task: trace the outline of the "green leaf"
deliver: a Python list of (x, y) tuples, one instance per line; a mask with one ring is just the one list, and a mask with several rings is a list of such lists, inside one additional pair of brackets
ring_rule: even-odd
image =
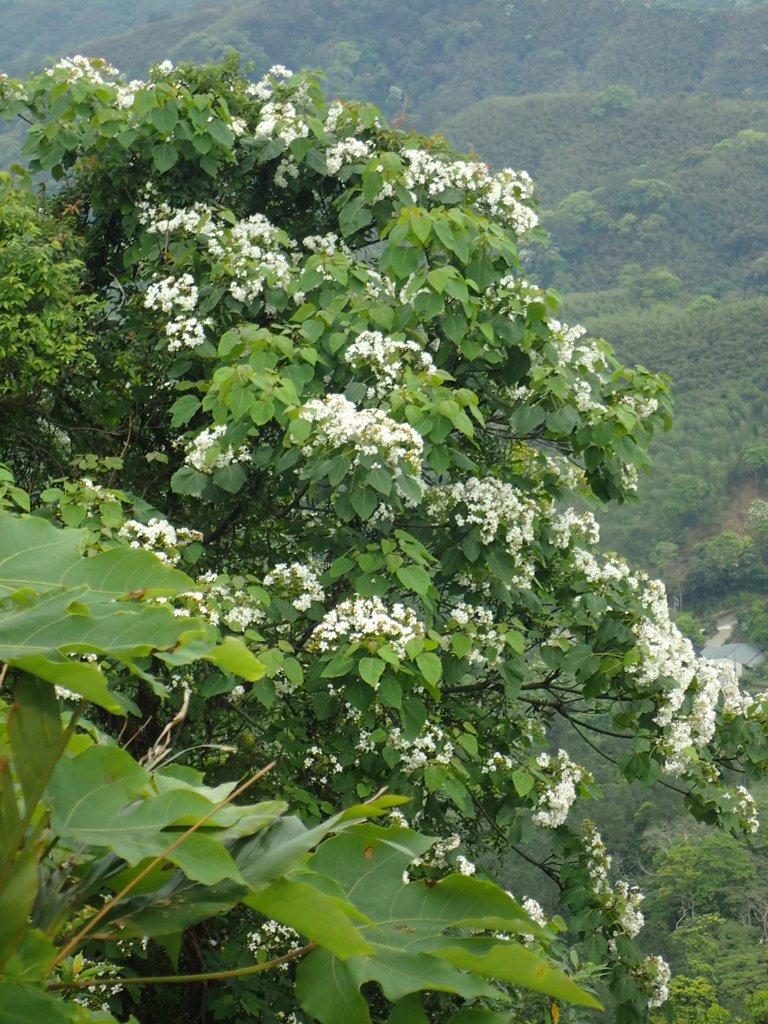
[(525, 987), (561, 1001), (602, 1010), (602, 1005), (592, 996), (581, 989), (559, 969), (550, 965), (534, 952), (518, 944), (492, 944), (491, 939), (464, 939), (462, 946), (454, 946), (435, 952), (436, 956), (458, 967), (514, 985)]
[(195, 395), (186, 394), (178, 399), (172, 404), (170, 411), (172, 416), (171, 423), (172, 428), (184, 425), (193, 417), (200, 408), (201, 404), (199, 399)]
[(27, 924), (28, 918), (34, 904), (38, 889), (38, 852), (34, 844), (30, 844), (22, 849), (18, 857), (9, 869), (0, 878), (0, 969), (15, 948)]
[[(244, 900), (247, 905), (269, 917), (275, 918), (295, 929), (312, 941), (318, 942), (335, 956), (345, 959), (351, 956), (367, 955), (374, 950), (358, 928), (359, 923), (372, 924), (366, 917), (355, 913), (346, 900), (322, 893), (312, 885), (301, 881), (301, 874), (296, 874), (288, 879), (280, 879), (268, 887)], [(354, 920), (349, 918), (352, 910)]]
[(0, 1024), (64, 1024), (75, 1019), (75, 1007), (64, 1003), (58, 998), (36, 988), (0, 982)]
[(177, 148), (174, 144), (167, 142), (162, 142), (152, 147), (152, 157), (154, 168), (160, 173), (164, 173), (171, 169), (178, 162), (179, 153)]
[(404, 998), (396, 1003), (388, 1019), (387, 1024), (429, 1024), (429, 1021), (424, 1011), (420, 995), (414, 994)]
[(281, 805), (269, 804), (265, 809), (227, 806), (217, 811), (204, 828), (186, 837), (174, 851), (165, 851), (179, 837), (178, 826), (190, 826), (212, 810), (217, 804), (193, 786), (155, 793), (148, 789), (150, 777), (126, 752), (117, 748), (94, 746), (75, 757), (59, 761), (48, 787), (52, 809), (51, 826), (62, 838), (108, 849), (131, 865), (146, 859), (163, 856), (182, 870), (191, 880), (211, 886), (226, 879), (241, 884), (245, 883), (229, 852), (225, 849), (216, 833), (226, 834), (244, 817), (252, 818), (254, 809), (262, 826), (271, 823), (278, 815)]
[(189, 466), (183, 466), (172, 475), (171, 480), (171, 489), (176, 493), (187, 495), (198, 496), (205, 490), (209, 483), (209, 477), (205, 474), (196, 470)]
[(361, 659), (358, 666), (359, 673), (362, 679), (372, 687), (376, 687), (386, 666), (384, 662), (377, 658), (370, 658), (366, 657)]
[(205, 659), (225, 671), (239, 676), (249, 681), (255, 681), (262, 678), (265, 673), (265, 667), (250, 651), (240, 637), (226, 636), (221, 643), (205, 655)]
[(531, 774), (522, 770), (518, 769), (512, 772), (512, 781), (516, 791), (522, 799), (530, 792), (534, 785), (535, 780)]
[(427, 594), (431, 586), (431, 578), (427, 572), (420, 566), (411, 565), (400, 567), (394, 572), (398, 579), (406, 588), (422, 596)]
[(419, 670), (427, 683), (434, 686), (438, 683), (442, 675), (442, 661), (434, 652), (423, 652), (417, 656), (416, 661)]
[(365, 521), (370, 517), (378, 506), (379, 502), (379, 498), (375, 492), (369, 489), (356, 487), (352, 491), (350, 500), (353, 508), (360, 518)]
[(148, 119), (161, 134), (166, 136), (170, 135), (178, 122), (178, 110), (173, 102), (167, 102), (160, 107), (156, 107), (149, 111)]
[(15, 701), (8, 718), (8, 734), (14, 758), (14, 766), (24, 797), (27, 819), (31, 818), (62, 749), (63, 735), (58, 704), (52, 688), (30, 677), (24, 677), (15, 686)]
[(215, 485), (230, 494), (235, 494), (240, 491), (246, 481), (248, 476), (246, 467), (240, 463), (235, 463), (216, 469), (213, 474), (213, 481)]
[[(366, 956), (352, 956), (342, 962), (325, 951), (314, 951), (297, 969), (297, 994), (302, 1008), (325, 1024), (369, 1024), (370, 1016), (359, 989), (368, 982), (379, 983), (386, 998), (395, 1002), (419, 991), (434, 989), (452, 992), (469, 999), (481, 996), (504, 997), (483, 979), (491, 962), (503, 978), (525, 976), (538, 985), (535, 991), (557, 991), (557, 997), (597, 1005), (564, 976), (523, 946), (491, 939), (457, 938), (456, 929), (542, 933), (509, 896), (492, 884), (454, 874), (430, 887), (422, 882), (403, 883), (402, 874), (412, 859), (425, 853), (431, 842), (409, 830), (364, 825), (322, 844), (306, 866), (323, 877), (323, 891), (345, 896), (373, 925), (361, 925), (361, 932), (375, 950)], [(450, 961), (462, 958), (467, 961), (455, 964)], [(330, 891), (328, 879), (336, 884)]]

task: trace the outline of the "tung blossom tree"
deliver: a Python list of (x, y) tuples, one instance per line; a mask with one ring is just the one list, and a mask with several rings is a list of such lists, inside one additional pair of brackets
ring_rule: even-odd
[[(87, 531), (89, 550), (144, 548), (195, 577), (191, 588), (156, 598), (177, 617), (192, 616), (243, 642), (265, 671), (255, 682), (201, 663), (153, 665), (154, 690), (145, 676), (115, 670), (109, 682), (129, 712), (139, 749), (173, 720), (176, 744), (191, 767), (229, 777), (275, 762), (263, 785), (314, 822), (386, 790), (409, 798), (390, 812), (391, 827), (416, 829), (436, 840), (403, 864), (402, 892), (453, 872), (466, 877), (514, 876), (516, 859), (539, 864), (566, 922), (545, 916), (533, 893), (516, 893), (537, 931), (494, 939), (561, 957), (581, 983), (611, 994), (617, 1021), (636, 1022), (666, 998), (669, 973), (662, 959), (639, 952), (642, 892), (612, 868), (610, 853), (589, 817), (589, 800), (600, 795), (588, 766), (572, 760), (568, 737), (599, 752), (604, 732), (624, 749), (612, 769), (619, 778), (672, 785), (697, 819), (747, 835), (758, 829), (754, 803), (744, 783), (763, 775), (768, 757), (766, 703), (744, 693), (728, 669), (702, 661), (672, 623), (662, 585), (600, 550), (595, 506), (631, 497), (654, 431), (669, 424), (669, 393), (656, 376), (618, 365), (608, 344), (558, 320), (557, 298), (525, 278), (517, 251), (538, 233), (530, 178), (452, 153), (441, 140), (390, 130), (369, 105), (325, 101), (315, 78), (277, 67), (255, 82), (230, 63), (216, 68), (157, 66), (146, 81), (126, 83), (103, 61), (75, 57), (26, 82), (0, 82), (4, 114), (30, 123), (24, 150), (30, 171), (53, 176), (45, 207), (78, 251), (89, 316), (87, 346), (70, 354), (41, 392), (34, 425), (10, 402), (0, 450), (41, 514)], [(208, 994), (219, 1019), (237, 1019), (247, 1005), (265, 1021), (505, 1020), (541, 1019), (551, 1003), (525, 989), (436, 988), (430, 996), (319, 949), (294, 974), (256, 976), (240, 996)], [(275, 922), (239, 914), (212, 924), (204, 960), (224, 963), (300, 946), (303, 939)], [(594, 1019), (595, 1009), (562, 1006), (569, 1019)]]

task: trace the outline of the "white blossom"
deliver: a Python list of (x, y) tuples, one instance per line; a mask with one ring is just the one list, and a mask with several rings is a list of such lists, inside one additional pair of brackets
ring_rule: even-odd
[(401, 658), (405, 658), (407, 645), (410, 640), (423, 636), (425, 628), (413, 610), (399, 603), (388, 609), (377, 596), (366, 598), (357, 596), (341, 602), (338, 606), (327, 613), (312, 633), (308, 646), (311, 650), (322, 652), (333, 650), (343, 643), (352, 643), (370, 641), (386, 644)]

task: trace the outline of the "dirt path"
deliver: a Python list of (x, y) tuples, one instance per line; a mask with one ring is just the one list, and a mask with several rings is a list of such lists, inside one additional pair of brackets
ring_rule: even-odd
[(716, 621), (716, 630), (707, 641), (707, 646), (720, 646), (726, 644), (730, 638), (737, 621), (737, 617), (734, 613), (728, 612), (718, 617)]

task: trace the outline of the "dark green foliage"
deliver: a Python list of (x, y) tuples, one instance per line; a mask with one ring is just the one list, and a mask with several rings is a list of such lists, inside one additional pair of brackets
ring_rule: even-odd
[(39, 395), (43, 387), (55, 385), (60, 376), (78, 359), (83, 360), (88, 341), (88, 312), (93, 309), (93, 302), (78, 293), (77, 282), (84, 268), (76, 257), (76, 245), (65, 225), (45, 213), (30, 192), (6, 174), (0, 174), (0, 276), (4, 283), (0, 297), (0, 409), (21, 396)]

